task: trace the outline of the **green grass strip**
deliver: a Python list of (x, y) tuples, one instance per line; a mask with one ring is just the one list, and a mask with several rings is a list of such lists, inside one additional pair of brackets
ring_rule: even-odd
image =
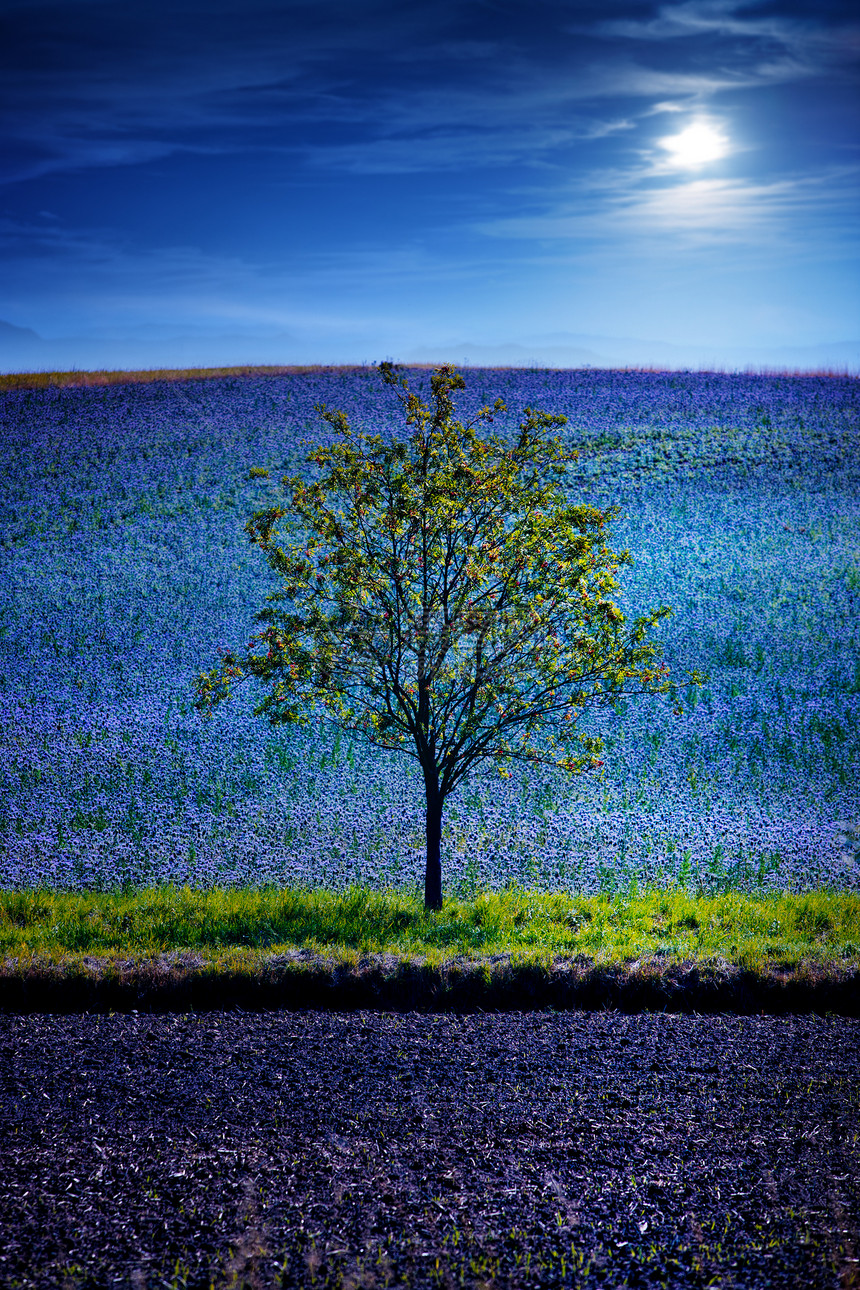
[(656, 955), (669, 962), (710, 962), (717, 958), (751, 970), (812, 964), (860, 965), (860, 893), (828, 891), (797, 894), (695, 896), (680, 888), (651, 890), (627, 895), (581, 897), (516, 888), (500, 892), (484, 892), (468, 900), (449, 899), (440, 913), (427, 913), (419, 896), (355, 886), (341, 894), (319, 889), (193, 889), (163, 886), (125, 891), (73, 893), (47, 889), (0, 891), (0, 955), (6, 959), (73, 954), (151, 956), (181, 949), (222, 959), (233, 950), (264, 954), (297, 947), (348, 959), (358, 954), (385, 953), (440, 962), (454, 957), (485, 958), (502, 954), (530, 960), (583, 956), (599, 964), (624, 963)]

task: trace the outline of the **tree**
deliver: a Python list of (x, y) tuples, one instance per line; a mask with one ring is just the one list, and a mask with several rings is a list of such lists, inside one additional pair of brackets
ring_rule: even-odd
[[(507, 410), (500, 398), (465, 425), (455, 418), (454, 393), (465, 388), (464, 378), (448, 365), (432, 372), (430, 401), (424, 402), (390, 363), (382, 363), (380, 373), (401, 404), (410, 437), (385, 444), (380, 435), (354, 434), (343, 412), (315, 408), (343, 441), (314, 449), (305, 460), (325, 469), (315, 484), (285, 475), (281, 486), (292, 493), (291, 511), (278, 504), (256, 513), (244, 528), (287, 587), (271, 594), (255, 621), (268, 624), (247, 646), (263, 645), (266, 653), (223, 654), (219, 665), (197, 678), (196, 708), (205, 715), (248, 675), (271, 688), (254, 715), (267, 715), (271, 724), (309, 724), (308, 707), (379, 748), (404, 752), (420, 763), (426, 794), (425, 907), (442, 908), (441, 837), (443, 805), (475, 762), (494, 759), (503, 777), (512, 758), (545, 764), (576, 774), (601, 766), (602, 739), (576, 730), (584, 712), (634, 694), (668, 694), (679, 712), (678, 688), (647, 632), (673, 610), (663, 606), (630, 623), (613, 600), (619, 567), (632, 562), (628, 551), (611, 551), (607, 526), (620, 509), (567, 504), (552, 480), (579, 456), (545, 435), (568, 418), (526, 408), (513, 447), (496, 437), (481, 441), (475, 428)], [(532, 744), (536, 733), (546, 736), (542, 750)], [(280, 521), (293, 541), (284, 543)]]

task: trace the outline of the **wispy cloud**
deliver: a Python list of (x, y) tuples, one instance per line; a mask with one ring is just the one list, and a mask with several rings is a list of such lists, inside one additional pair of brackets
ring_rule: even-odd
[[(635, 116), (713, 101), (716, 96), (785, 83), (844, 68), (860, 50), (860, 26), (752, 13), (758, 6), (736, 0), (694, 0), (661, 6), (651, 17), (571, 23), (563, 5), (536, 0), (532, 22), (521, 19), (512, 29), (500, 11), (489, 39), (480, 13), (465, 16), (460, 5), (422, 0), (394, 9), (379, 0), (355, 2), (246, 0), (240, 19), (234, 4), (212, 4), (203, 12), (192, 0), (146, 5), (134, 0), (120, 6), (71, 0), (65, 7), (34, 0), (11, 10), (6, 23), (2, 92), (6, 105), (6, 182), (20, 182), (58, 171), (145, 164), (176, 153), (287, 152), (303, 163), (364, 174), (544, 163), (579, 142), (594, 141), (631, 128)], [(98, 11), (98, 37), (83, 16)]]
[(399, 135), (392, 134), (393, 126), (389, 121), (384, 136), (363, 142), (335, 143), (305, 151), (305, 163), (315, 169), (367, 175), (402, 174), (433, 172), (456, 172), (468, 167), (476, 170), (495, 169), (514, 165), (541, 168), (552, 165), (558, 167), (558, 157), (577, 145), (635, 129), (634, 123), (628, 120), (608, 121), (568, 119), (564, 124), (533, 122), (526, 116), (506, 129), (484, 115), (480, 126), (472, 128), (425, 128), (421, 131), (404, 127)]
[(802, 254), (808, 241), (810, 221), (829, 225), (830, 235), (845, 244), (856, 243), (856, 212), (860, 198), (860, 166), (851, 166), (816, 175), (792, 176), (764, 183), (738, 178), (701, 178), (658, 186), (648, 186), (649, 171), (641, 171), (639, 183), (631, 183), (630, 172), (607, 172), (594, 176), (572, 196), (540, 212), (480, 222), (477, 227), (484, 235), (541, 242), (566, 241), (582, 246), (599, 242), (632, 245), (650, 238), (673, 238), (678, 246), (699, 247), (732, 244), (784, 250), (789, 247)]
[(694, 37), (722, 36), (733, 39), (737, 56), (759, 58), (765, 49), (777, 52), (773, 65), (802, 75), (826, 65), (848, 61), (860, 51), (860, 23), (825, 22), (811, 16), (795, 17), (785, 14), (757, 14), (748, 12), (760, 7), (760, 0), (685, 0), (681, 3), (661, 5), (656, 16), (645, 19), (611, 19), (596, 23), (592, 30), (610, 37), (645, 42), (663, 42)]
[(240, 13), (232, 3), (209, 4), (204, 11), (192, 1), (114, 4), (73, 0), (60, 9), (50, 0), (34, 0), (7, 12), (0, 66), (7, 149), (3, 179), (14, 182), (61, 170), (134, 164), (182, 151), (231, 152), (247, 146), (248, 131), (323, 120), (354, 120), (357, 106), (367, 95), (360, 69), (379, 67), (379, 82), (384, 84), (386, 63), (396, 63), (396, 49), (420, 48), (432, 18), (432, 5), (419, 3), (398, 11), (377, 0), (361, 0), (360, 12), (349, 2), (247, 0)]
[[(404, 339), (413, 336), (417, 325), (414, 303), (428, 282), (458, 290), (468, 283), (478, 286), (490, 258), (470, 264), (468, 254), (446, 262), (419, 245), (364, 247), (327, 246), (275, 262), (249, 253), (222, 254), (190, 245), (142, 246), (107, 229), (80, 231), (53, 220), (29, 222), (0, 217), (0, 260), (5, 261), (3, 310), (11, 317), (36, 320), (43, 335), (59, 335), (64, 329), (51, 314), (66, 316), (71, 308), (85, 332), (103, 334), (106, 328), (129, 336), (150, 323), (176, 331), (287, 332), (315, 340), (371, 332)], [(505, 260), (500, 249), (496, 268)]]

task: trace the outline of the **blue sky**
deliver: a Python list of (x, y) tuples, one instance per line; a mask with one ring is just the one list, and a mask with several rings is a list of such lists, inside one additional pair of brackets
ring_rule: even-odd
[(860, 367), (860, 92), (860, 21), (854, 4), (821, 0), (776, 4), (715, 0), (570, 2), (566, 0), (412, 0), (400, 6), (368, 0), (54, 0), (0, 0), (0, 92), (4, 101), (0, 182), (0, 368), (181, 366), (189, 363), (439, 361), (567, 365)]

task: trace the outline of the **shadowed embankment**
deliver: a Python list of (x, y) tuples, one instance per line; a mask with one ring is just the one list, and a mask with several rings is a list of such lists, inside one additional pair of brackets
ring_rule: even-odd
[(199, 953), (173, 951), (150, 957), (42, 956), (7, 958), (0, 968), (0, 1010), (18, 1013), (100, 1011), (188, 1012), (230, 1009), (378, 1009), (396, 1011), (477, 1011), (611, 1009), (627, 1012), (669, 1011), (677, 1013), (792, 1014), (811, 1013), (860, 1017), (860, 969), (855, 964), (817, 963), (750, 969), (719, 960), (703, 963), (670, 961), (659, 955), (625, 964), (602, 965), (584, 957), (538, 961), (497, 955), (481, 959), (455, 958), (439, 963), (387, 954), (356, 954), (331, 958), (303, 948), (265, 955), (240, 949), (211, 959)]

